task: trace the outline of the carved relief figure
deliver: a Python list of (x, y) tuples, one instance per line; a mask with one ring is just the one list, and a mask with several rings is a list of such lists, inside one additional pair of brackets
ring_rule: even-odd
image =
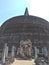
[(28, 38), (27, 40), (23, 41), (25, 40), (20, 41), (20, 53), (21, 57), (26, 58), (28, 57), (29, 59), (31, 56), (32, 44), (30, 40)]

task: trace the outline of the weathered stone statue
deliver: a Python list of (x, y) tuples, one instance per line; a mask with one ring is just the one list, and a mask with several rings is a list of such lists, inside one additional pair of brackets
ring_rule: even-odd
[(31, 58), (31, 56), (32, 44), (30, 40), (28, 38), (27, 40), (23, 41), (25, 40), (20, 41), (20, 56), (24, 58)]

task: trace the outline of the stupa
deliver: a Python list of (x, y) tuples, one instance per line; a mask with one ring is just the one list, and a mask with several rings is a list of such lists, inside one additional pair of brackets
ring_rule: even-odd
[(9, 19), (2, 24), (0, 28), (0, 60), (2, 65), (6, 64), (5, 65), (8, 63), (6, 62), (10, 63), (14, 62), (14, 58), (19, 59), (17, 60), (21, 59), (23, 60), (34, 59), (35, 60), (35, 64), (38, 65), (39, 64), (40, 65), (41, 64), (42, 65), (43, 62), (43, 65), (45, 65), (49, 64), (49, 22), (45, 20), (42, 18), (35, 16), (29, 15), (28, 9), (26, 8), (24, 15), (18, 16), (13, 17)]

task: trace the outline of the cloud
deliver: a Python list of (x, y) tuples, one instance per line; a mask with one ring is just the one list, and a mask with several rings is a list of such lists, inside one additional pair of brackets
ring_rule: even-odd
[[(29, 0), (29, 12), (32, 16), (33, 15), (45, 18), (47, 17), (49, 17), (49, 0)], [(49, 18), (47, 18), (47, 19), (48, 19)]]

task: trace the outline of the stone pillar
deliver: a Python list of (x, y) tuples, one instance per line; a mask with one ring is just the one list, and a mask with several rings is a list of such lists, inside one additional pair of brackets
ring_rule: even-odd
[(20, 52), (20, 48), (18, 48), (17, 50), (17, 54), (18, 56)]
[[(49, 63), (49, 41), (47, 45), (47, 49), (48, 49), (48, 63)], [(48, 65), (49, 65), (49, 64)]]
[(8, 53), (7, 54), (8, 50), (7, 47), (8, 49), (7, 44), (6, 42), (3, 49), (2, 58), (2, 62), (3, 64), (7, 61), (5, 60)]
[(11, 56), (13, 60), (15, 56), (15, 48), (16, 47), (12, 46), (12, 49)]
[(42, 53), (43, 53), (45, 57), (48, 57), (48, 52), (46, 47), (43, 47), (42, 49)]
[(34, 47), (35, 51), (35, 60), (38, 56), (39, 50), (38, 51), (37, 47)]
[(5, 55), (7, 59), (8, 56), (8, 45), (6, 48), (6, 54)]

